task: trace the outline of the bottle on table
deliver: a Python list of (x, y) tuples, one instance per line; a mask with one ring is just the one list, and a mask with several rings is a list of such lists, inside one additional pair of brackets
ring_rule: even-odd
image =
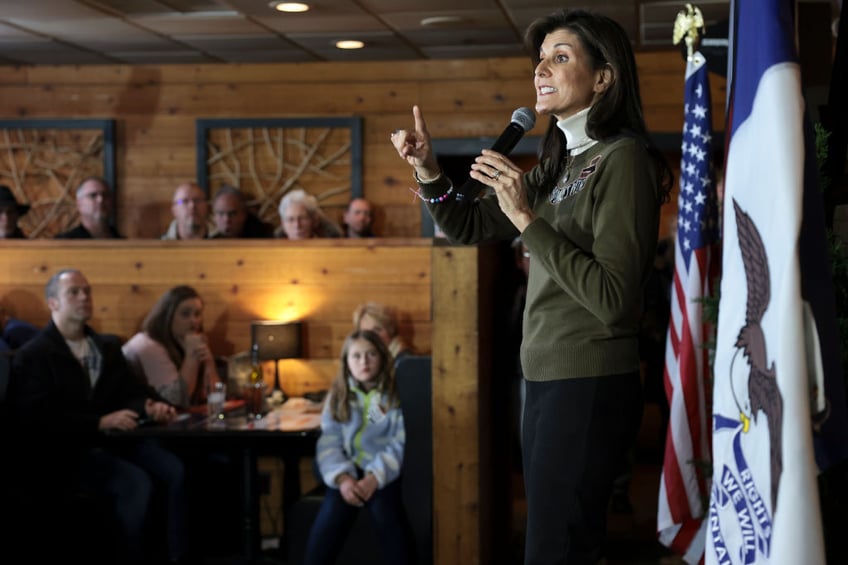
[(262, 369), (259, 359), (258, 344), (253, 343), (251, 353), (251, 368), (246, 385), (245, 398), (248, 418), (253, 419), (259, 419), (264, 415), (265, 409), (265, 386)]

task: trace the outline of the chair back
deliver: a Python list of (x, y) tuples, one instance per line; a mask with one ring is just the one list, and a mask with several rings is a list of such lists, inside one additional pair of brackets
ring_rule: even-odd
[(402, 474), (402, 497), (416, 546), (417, 563), (430, 565), (433, 561), (433, 456), (432, 445), (433, 441), (432, 424), (432, 361), (430, 356), (407, 355), (399, 359), (396, 368), (397, 386), (404, 418), (406, 441)]

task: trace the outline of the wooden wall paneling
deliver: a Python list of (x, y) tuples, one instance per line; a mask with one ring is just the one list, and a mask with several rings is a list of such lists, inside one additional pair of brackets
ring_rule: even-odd
[[(530, 61), (521, 57), (478, 60), (429, 61), (406, 67), (395, 62), (226, 65), (192, 65), (61, 67), (3, 68), (0, 91), (8, 117), (109, 117), (119, 123), (118, 202), (119, 231), (131, 237), (158, 238), (170, 221), (169, 201), (177, 183), (195, 178), (193, 142), (194, 119), (245, 116), (265, 117), (360, 116), (363, 121), (363, 193), (379, 207), (392, 207), (392, 217), (384, 220), (382, 235), (406, 236), (419, 234), (418, 203), (405, 195), (410, 173), (388, 143), (387, 133), (397, 127), (411, 126), (411, 105), (421, 105), (435, 139), (498, 136), (515, 107), (534, 105)], [(652, 131), (678, 133), (682, 126), (683, 62), (678, 52), (637, 52), (647, 124)], [(723, 129), (724, 78), (712, 76), (714, 129)], [(540, 135), (548, 120), (541, 119), (532, 133)], [(333, 203), (331, 213), (338, 216), (342, 203)]]
[(132, 190), (145, 186), (152, 186), (161, 194), (157, 197), (153, 190), (134, 202), (124, 201), (119, 204), (117, 211), (121, 226), (118, 231), (127, 238), (136, 239), (151, 239), (158, 240), (167, 229), (172, 219), (171, 204), (171, 198), (175, 187), (184, 182), (183, 178), (175, 179), (157, 179), (149, 183), (141, 183), (137, 178), (133, 182), (122, 185), (127, 189)]
[[(192, 139), (192, 144), (185, 146), (164, 143), (156, 146), (141, 146), (125, 147), (119, 150), (119, 155), (123, 166), (122, 173), (130, 178), (137, 177), (157, 179), (164, 176), (186, 178), (185, 171), (191, 171), (196, 163), (195, 150)], [(172, 193), (176, 185), (170, 188)], [(167, 194), (169, 203), (171, 194)], [(193, 175), (188, 179), (194, 179)]]
[[(339, 357), (344, 340), (353, 329), (352, 321), (348, 315), (347, 319), (342, 319), (325, 321), (319, 320), (310, 322), (309, 331), (310, 338), (307, 342), (309, 357), (318, 358), (335, 358)], [(425, 320), (417, 320), (409, 319), (406, 306), (394, 306), (399, 313), (400, 319), (398, 331), (405, 341), (413, 347), (415, 354), (431, 354), (431, 337), (432, 325), (429, 319)]]
[(479, 405), (486, 401), (480, 394), (478, 379), (481, 353), (478, 341), (478, 322), (482, 289), (477, 266), (484, 248), (472, 247), (433, 247), (433, 333), (432, 340), (433, 376), (434, 494), (434, 563), (438, 565), (490, 563), (486, 537), (482, 529), (480, 477), (481, 473), (480, 444), (491, 439), (480, 437)]
[(147, 113), (145, 114), (125, 114), (118, 125), (117, 135), (120, 145), (148, 148), (163, 147), (169, 148), (180, 147), (194, 148), (195, 140), (195, 130), (193, 122), (187, 122), (185, 116), (177, 116), (165, 113)]
[(378, 210), (376, 215), (377, 219), (375, 225), (376, 233), (381, 234), (391, 234), (403, 237), (419, 237), (421, 234), (421, 220), (420, 211), (416, 208), (405, 205), (387, 205)]
[(15, 314), (42, 326), (50, 318), (42, 294), (47, 279), (59, 269), (71, 266), (82, 270), (94, 288), (94, 328), (127, 338), (137, 331), (146, 313), (163, 292), (177, 284), (190, 284), (197, 289), (205, 301), (205, 323), (215, 353), (228, 355), (248, 348), (250, 321), (265, 319), (308, 319), (307, 351), (310, 358), (335, 358), (347, 331), (351, 329), (353, 309), (363, 301), (379, 301), (398, 310), (403, 334), (417, 351), (429, 352), (431, 309), (430, 240), (400, 240), (378, 240), (385, 245), (349, 240), (306, 241), (303, 246), (289, 241), (163, 242), (141, 241), (22, 241), (3, 243), (4, 264), (0, 271), (0, 296)]
[(384, 63), (352, 62), (227, 64), (124, 65), (8, 67), (10, 71), (0, 74), (3, 78), (0, 84), (18, 84), (23, 82), (41, 86), (59, 83), (97, 84), (112, 83), (133, 85), (204, 84), (210, 83), (263, 85), (280, 81), (314, 83), (345, 83), (353, 81), (412, 82), (452, 79), (527, 77), (533, 68), (528, 58), (515, 58), (470, 59), (418, 61), (413, 65), (390, 62)]
[[(430, 240), (416, 238), (408, 239), (382, 238), (377, 240), (320, 239), (298, 242), (283, 240), (115, 241), (33, 241), (4, 243), (4, 255), (10, 263), (24, 268), (19, 273), (0, 268), (0, 282), (27, 283), (44, 283), (49, 272), (70, 262), (85, 268), (92, 278), (105, 282), (124, 282), (131, 276), (137, 284), (174, 282), (179, 272), (189, 284), (202, 280), (208, 283), (231, 284), (246, 276), (253, 281), (284, 282), (321, 284), (333, 277), (351, 284), (388, 280), (401, 284), (430, 283), (429, 247), (433, 244)], [(115, 265), (134, 271), (131, 275), (115, 269)]]

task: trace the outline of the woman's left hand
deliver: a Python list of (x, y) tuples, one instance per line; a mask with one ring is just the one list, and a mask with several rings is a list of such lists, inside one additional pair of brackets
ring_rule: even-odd
[(535, 217), (527, 201), (526, 190), (523, 179), (523, 171), (505, 156), (489, 149), (484, 149), (471, 166), (470, 176), (483, 184), (493, 188), (498, 199), (500, 209), (521, 233), (532, 222)]

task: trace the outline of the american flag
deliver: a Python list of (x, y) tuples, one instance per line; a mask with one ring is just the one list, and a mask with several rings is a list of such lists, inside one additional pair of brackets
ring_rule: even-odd
[(671, 299), (671, 312), (667, 337), (664, 382), (669, 408), (669, 420), (658, 502), (657, 529), (659, 540), (681, 556), (688, 563), (702, 562), (705, 542), (703, 520), (709, 488), (705, 466), (710, 460), (710, 427), (708, 327), (704, 320), (704, 306), (701, 298), (710, 296), (717, 263), (718, 219), (716, 191), (711, 163), (712, 148), (711, 105), (706, 62), (700, 52), (695, 52), (687, 64), (685, 88), (684, 121), (675, 249), (675, 265)]

